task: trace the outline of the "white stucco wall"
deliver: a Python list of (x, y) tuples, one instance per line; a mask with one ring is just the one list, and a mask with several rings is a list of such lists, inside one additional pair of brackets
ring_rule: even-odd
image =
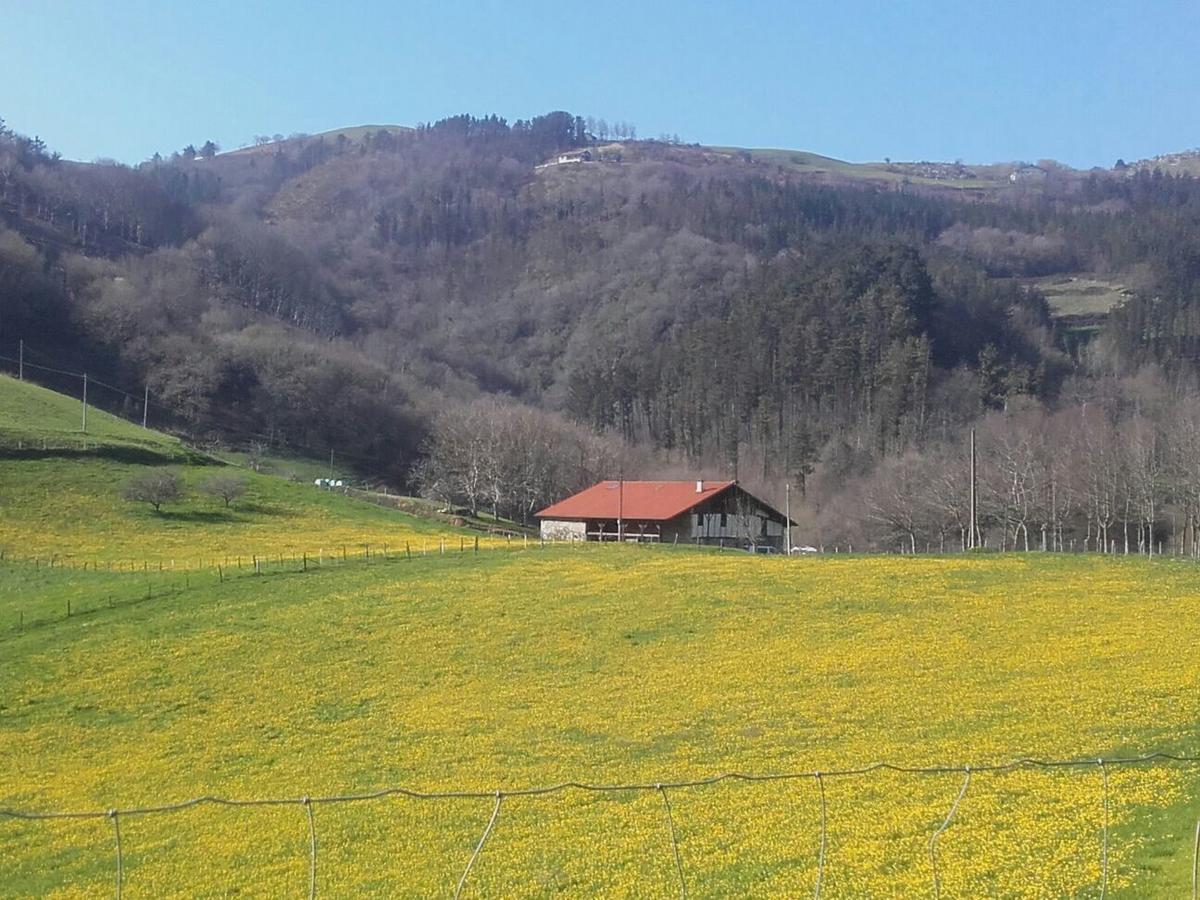
[(582, 521), (575, 521), (543, 519), (540, 523), (540, 531), (542, 539), (558, 541), (586, 541), (586, 523)]

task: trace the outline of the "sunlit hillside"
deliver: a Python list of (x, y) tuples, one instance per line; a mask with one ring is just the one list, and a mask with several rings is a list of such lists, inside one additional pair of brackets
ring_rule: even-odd
[[(409, 550), (418, 552), (475, 541), (475, 535), (465, 529), (384, 508), (314, 486), (311, 464), (275, 465), (273, 476), (230, 465), (184, 446), (179, 440), (93, 409), (88, 412), (88, 432), (82, 433), (81, 402), (31, 384), (0, 376), (0, 549), (7, 557), (82, 565), (177, 568), (248, 565), (255, 556), (273, 559), (309, 554), (316, 558)], [(124, 498), (125, 487), (140, 476), (160, 469), (179, 473), (183, 494), (155, 511), (149, 504)], [(207, 492), (208, 484), (218, 475), (230, 475), (244, 483), (244, 492), (228, 504)]]

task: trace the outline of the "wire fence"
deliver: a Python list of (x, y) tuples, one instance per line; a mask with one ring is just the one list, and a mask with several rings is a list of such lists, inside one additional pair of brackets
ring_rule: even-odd
[[(306, 574), (355, 566), (402, 565), (437, 560), (469, 560), (507, 553), (554, 551), (595, 552), (606, 546), (595, 542), (556, 540), (508, 534), (502, 537), (471, 535), (386, 544), (345, 545), (301, 552), (190, 557), (165, 557), (133, 559), (89, 559), (71, 555), (17, 556), (0, 546), (0, 565), (23, 569), (25, 575), (68, 573), (139, 576), (135, 587), (126, 579), (116, 579), (110, 584), (96, 585), (83, 596), (59, 598), (52, 607), (33, 598), (23, 607), (16, 601), (0, 604), (0, 634), (25, 631), (104, 610), (148, 602), (178, 599), (196, 588), (257, 577)], [(691, 543), (677, 545), (681, 552), (698, 552)], [(699, 552), (722, 553), (722, 547), (701, 547)]]
[[(316, 898), (319, 884), (318, 837), (314, 807), (358, 803), (398, 797), (430, 802), (492, 799), (493, 809), (452, 894), (457, 900), (468, 884), (470, 874), (498, 826), (505, 799), (541, 797), (573, 791), (597, 794), (657, 793), (663, 801), (664, 828), (669, 838), (672, 854), (670, 861), (681, 898), (688, 897), (689, 883), (670, 793), (700, 789), (728, 782), (769, 783), (810, 780), (820, 789), (819, 850), (813, 897), (819, 900), (825, 885), (828, 828), (825, 787), (826, 780), (860, 778), (886, 772), (916, 776), (962, 774), (965, 778), (943, 821), (930, 837), (927, 846), (931, 872), (931, 890), (935, 898), (941, 897), (941, 871), (936, 843), (950, 828), (975, 776), (1030, 770), (1090, 769), (1098, 772), (1102, 785), (1101, 833), (1097, 852), (1101, 871), (1100, 898), (1107, 896), (1110, 873), (1110, 788), (1108, 771), (1113, 767), (1159, 764), (1189, 765), (1200, 763), (1200, 756), (1155, 752), (1144, 755), (1108, 758), (1052, 760), (1021, 758), (1007, 762), (975, 765), (910, 766), (884, 762), (851, 768), (763, 774), (729, 772), (692, 780), (614, 784), (567, 781), (545, 786), (485, 791), (421, 791), (399, 786), (359, 794), (239, 799), (206, 795), (175, 803), (151, 806), (70, 811), (33, 811), (0, 808), (0, 819), (34, 822), (105, 819), (112, 823), (115, 859), (115, 895), (120, 900), (125, 882), (125, 852), (120, 829), (122, 819), (171, 814), (202, 806), (231, 808), (300, 806), (305, 812), (309, 840), (308, 897)], [(1198, 820), (1192, 849), (1191, 900), (1200, 900), (1200, 824)]]

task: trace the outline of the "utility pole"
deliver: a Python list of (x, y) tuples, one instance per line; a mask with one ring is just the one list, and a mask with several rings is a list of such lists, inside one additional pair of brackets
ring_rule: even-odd
[(329, 478), (332, 482), (333, 479), (334, 465), (334, 450), (332, 447), (330, 451), (329, 474)]
[(974, 549), (977, 545), (977, 483), (976, 460), (976, 437), (975, 430), (973, 427), (970, 432), (970, 496), (969, 503), (970, 535), (968, 541), (968, 549)]
[(87, 430), (87, 393), (88, 377), (86, 373), (83, 376), (82, 418), (82, 432), (86, 434)]
[(24, 366), (23, 362), (24, 358), (24, 343), (23, 339), (19, 339), (19, 365), (18, 369), (19, 377), (19, 381), (23, 381), (23, 372)]
[(149, 391), (148, 382), (144, 390), (143, 416), (142, 417), (142, 427), (146, 430), (148, 419), (148, 409)]
[(623, 466), (619, 472), (618, 489), (618, 514), (617, 529), (618, 543), (623, 543)]
[[(789, 412), (790, 408), (791, 392), (789, 391), (780, 417), (781, 439), (783, 444), (784, 458), (783, 472), (785, 479), (785, 529), (784, 533), (785, 541), (784, 552), (790, 556), (791, 548), (790, 530), (791, 526), (790, 509), (790, 453), (791, 433)], [(784, 429), (785, 422), (788, 427)]]
[(785, 549), (785, 553), (790, 556), (791, 552), (790, 530), (791, 526), (790, 509), (790, 481), (785, 481)]

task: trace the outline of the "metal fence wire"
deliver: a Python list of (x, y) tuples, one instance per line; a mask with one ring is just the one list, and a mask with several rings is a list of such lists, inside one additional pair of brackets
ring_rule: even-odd
[[(974, 778), (984, 774), (1034, 770), (1095, 769), (1100, 774), (1102, 794), (1099, 858), (1101, 871), (1100, 898), (1106, 897), (1109, 885), (1110, 798), (1109, 769), (1114, 766), (1200, 763), (1200, 756), (1156, 752), (1143, 755), (1111, 758), (1050, 760), (1022, 758), (999, 764), (911, 766), (882, 762), (854, 768), (762, 774), (728, 772), (698, 779), (669, 782), (610, 784), (567, 781), (545, 786), (487, 791), (421, 791), (398, 786), (365, 793), (339, 795), (237, 799), (207, 795), (176, 803), (119, 809), (68, 811), (39, 811), (0, 809), (0, 818), (30, 822), (65, 820), (107, 819), (112, 823), (115, 848), (115, 895), (120, 900), (125, 883), (125, 863), (120, 820), (131, 817), (166, 815), (201, 806), (228, 807), (300, 806), (305, 811), (309, 841), (308, 896), (315, 899), (318, 889), (318, 842), (315, 806), (369, 802), (390, 797), (402, 797), (429, 802), (489, 798), (495, 805), (451, 896), (458, 900), (468, 885), (470, 875), (498, 826), (505, 798), (539, 797), (571, 791), (590, 793), (658, 793), (663, 803), (664, 822), (672, 852), (671, 864), (681, 899), (688, 896), (685, 862), (669, 792), (695, 790), (727, 782), (762, 783), (808, 780), (815, 782), (820, 795), (820, 826), (817, 838), (818, 860), (813, 896), (819, 900), (824, 884), (827, 863), (828, 823), (825, 788), (826, 780), (859, 778), (887, 772), (918, 776), (963, 774), (962, 784), (943, 821), (930, 837), (927, 847), (932, 876), (931, 890), (935, 898), (941, 897), (941, 876), (936, 843), (949, 830)], [(1191, 900), (1200, 900), (1200, 825), (1198, 821), (1192, 851)]]

